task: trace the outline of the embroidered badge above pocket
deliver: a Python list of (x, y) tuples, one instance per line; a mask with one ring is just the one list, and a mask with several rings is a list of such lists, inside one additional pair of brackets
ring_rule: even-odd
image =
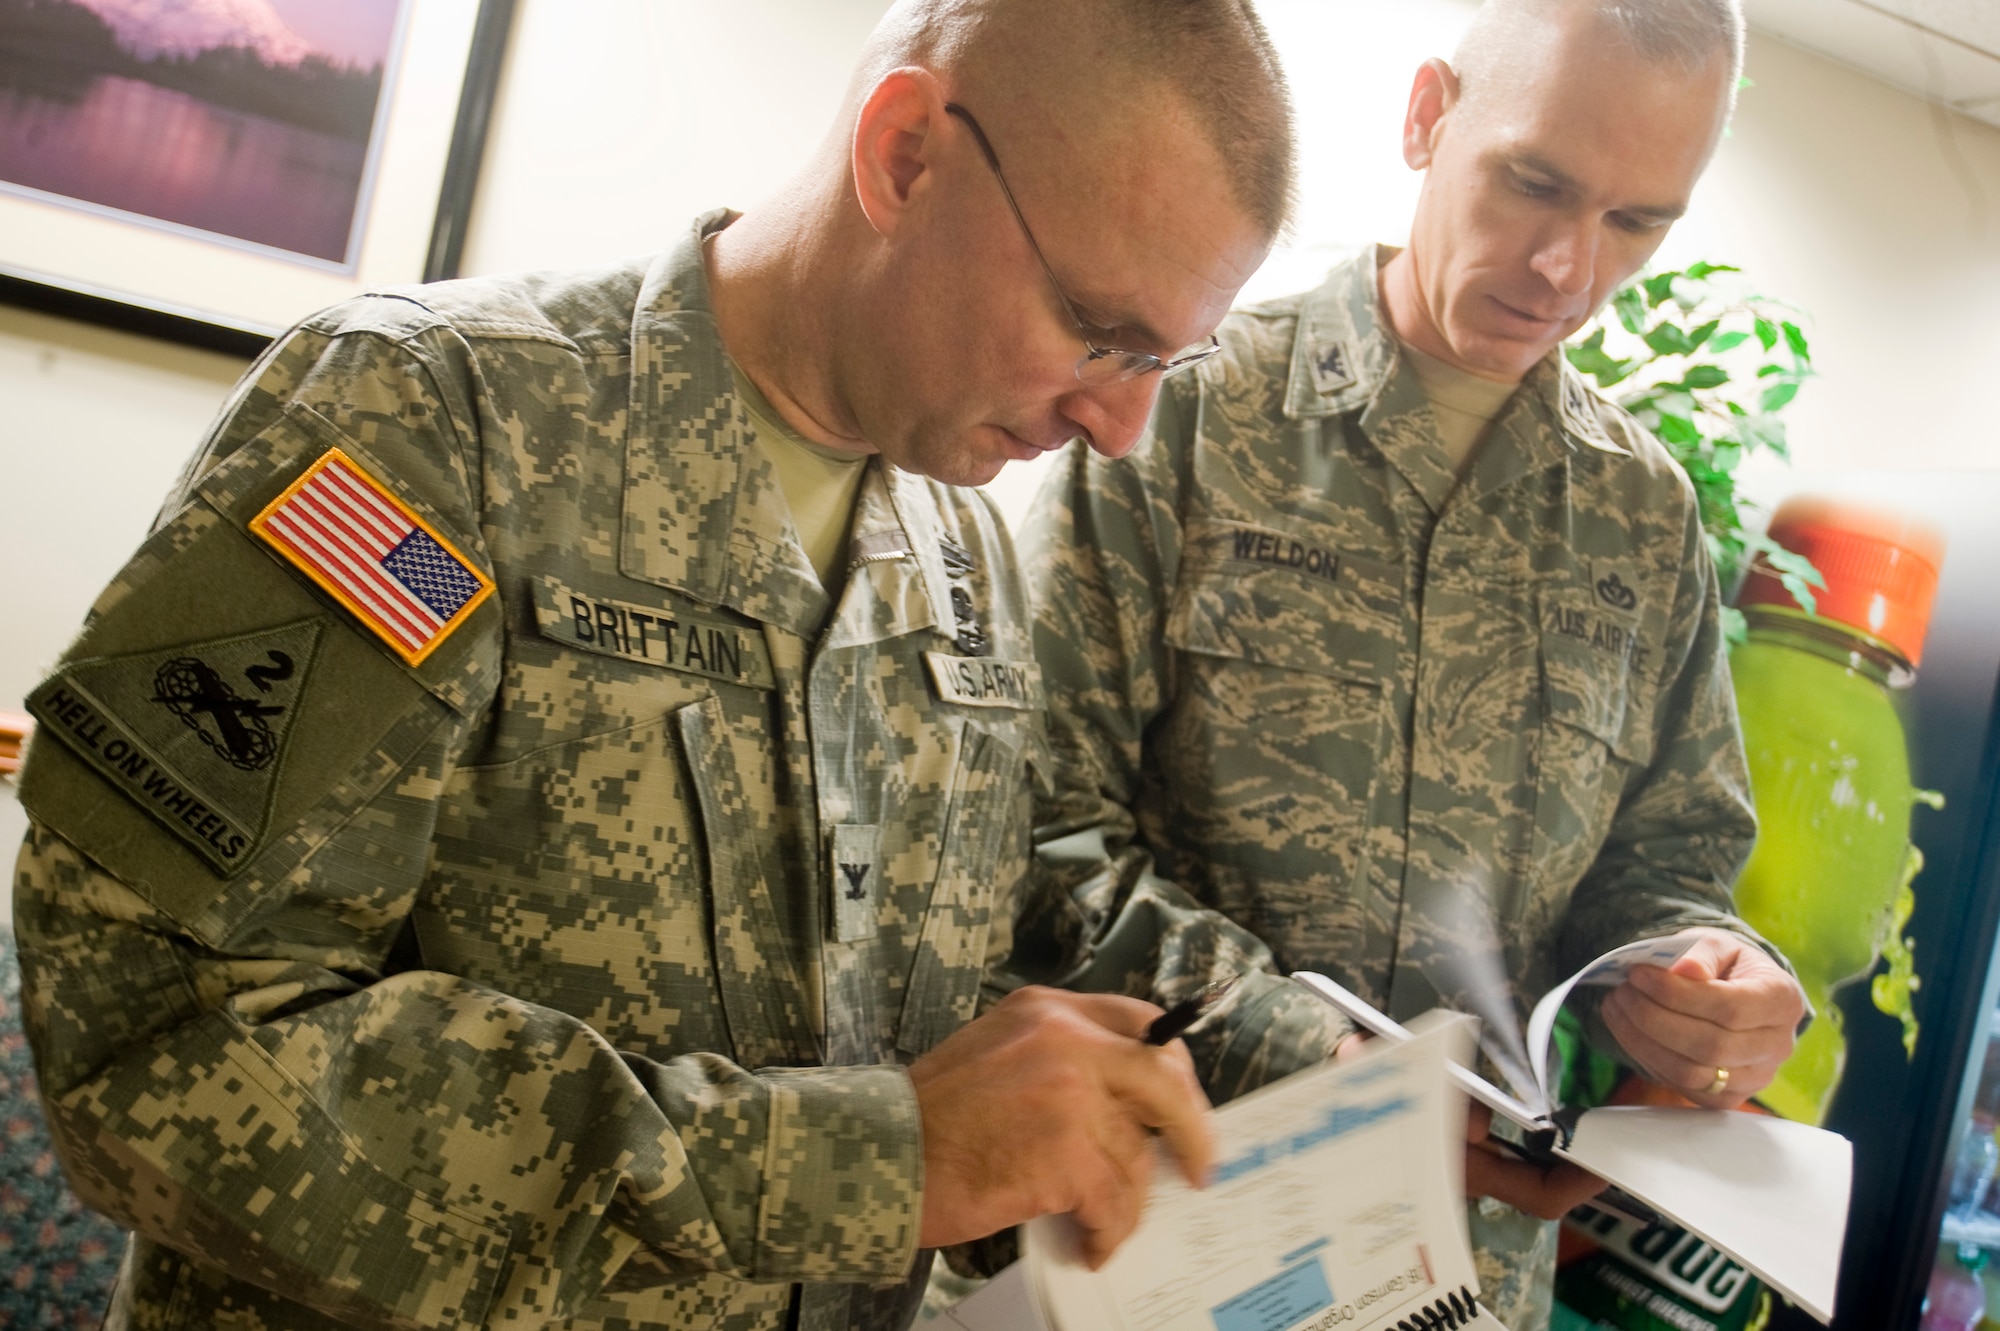
[(570, 648), (764, 690), (775, 688), (775, 676), (764, 639), (757, 627), (735, 622), (720, 613), (685, 605), (642, 604), (585, 594), (546, 574), (533, 580), (537, 625), (543, 636)]
[(1226, 560), (1237, 563), (1266, 565), (1290, 570), (1308, 577), (1338, 584), (1342, 556), (1337, 551), (1275, 532), (1245, 526), (1229, 529)]
[(359, 619), (409, 665), (417, 665), (438, 648), (494, 590), (494, 584), (445, 538), (340, 449), (330, 449), (249, 524), (250, 530)]
[(1042, 711), (1046, 706), (1041, 675), (1038, 664), (993, 657), (958, 656), (932, 650), (923, 653), (939, 697), (946, 702), (964, 706)]

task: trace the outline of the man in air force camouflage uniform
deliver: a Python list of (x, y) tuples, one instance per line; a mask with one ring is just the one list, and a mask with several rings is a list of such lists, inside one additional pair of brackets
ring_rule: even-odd
[[(1282, 88), (1261, 29), (1236, 0), (1191, 0), (1167, 33), (1136, 0), (920, 0), (894, 9), (870, 44), (840, 127), (773, 206), (705, 218), (663, 258), (596, 271), (461, 283), (352, 301), (300, 324), (253, 369), (142, 545), (31, 705), (42, 725), (22, 795), (34, 820), (16, 895), (32, 1030), (52, 1125), (79, 1193), (136, 1231), (112, 1327), (899, 1327), (921, 1289), (929, 1253), (1048, 1211), (1076, 1211), (1100, 1257), (1135, 1224), (1158, 1129), (1194, 1177), (1210, 1152), (1190, 1056), (1137, 1040), (1156, 1008), (1128, 998), (1027, 992), (972, 1022), (987, 961), (1009, 949), (1012, 889), (1027, 855), (1027, 768), (1046, 765), (1025, 601), (991, 503), (962, 485), (1082, 433), (1113, 453), (1136, 442), (1175, 349), (1203, 345), (1279, 225), (1291, 150)], [(970, 107), (1020, 156), (1011, 181), (1051, 247), (1045, 266), (1018, 225)], [(1122, 346), (1089, 379), (1052, 268)], [(1251, 93), (1222, 115), (1189, 101), (1217, 67)]]
[[(1043, 892), (1019, 921), (1023, 968), (1143, 994), (1160, 965), (1217, 968), (1196, 904), (1218, 909), (1269, 943), (1281, 967), (1323, 971), (1399, 1018), (1450, 1000), (1519, 1021), (1540, 994), (1608, 948), (1649, 934), (1705, 930), (1673, 972), (1645, 967), (1603, 1002), (1598, 1037), (1706, 1105), (1733, 1106), (1769, 1080), (1804, 1009), (1796, 984), (1730, 913), (1730, 885), (1755, 831), (1718, 622), (1717, 588), (1690, 485), (1654, 439), (1588, 390), (1556, 349), (1655, 249), (1715, 146), (1734, 84), (1742, 21), (1722, 0), (1677, 0), (1623, 7), (1596, 0), (1494, 0), (1455, 59), (1419, 71), (1405, 133), (1406, 158), (1428, 174), (1408, 250), (1359, 255), (1312, 293), (1244, 311), (1223, 326), (1224, 353), (1164, 393), (1150, 438), (1122, 463), (1071, 452), (1026, 535), (1061, 790), (1037, 817)], [(1585, 1176), (1504, 1161), (1480, 1141), (1466, 1170), (1486, 1301), (1514, 1331), (1547, 1325), (1554, 1227), (1506, 1203), (1552, 1218), (1601, 1185)], [(1218, 1016), (1273, 1076), (1327, 1053), (1341, 1026), (1279, 1005)]]

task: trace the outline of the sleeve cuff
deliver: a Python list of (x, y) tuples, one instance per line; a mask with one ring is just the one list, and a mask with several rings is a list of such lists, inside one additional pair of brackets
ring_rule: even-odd
[(914, 1089), (902, 1068), (891, 1067), (767, 1069), (758, 1074), (770, 1088), (769, 1124), (755, 1263), (757, 1280), (880, 1284), (907, 1276), (918, 1250), (923, 1188), (920, 1119)]
[(1188, 1039), (1212, 1102), (1222, 1103), (1328, 1058), (1341, 1038), (1355, 1029), (1344, 1016), (1297, 984), (1275, 973), (1258, 971), (1244, 975), (1227, 1008), (1190, 1031)]

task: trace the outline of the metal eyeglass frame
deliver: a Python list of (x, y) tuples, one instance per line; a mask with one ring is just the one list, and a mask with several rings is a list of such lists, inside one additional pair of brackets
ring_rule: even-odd
[(1075, 364), (1075, 376), (1084, 383), (1105, 384), (1121, 382), (1155, 372), (1165, 377), (1198, 364), (1221, 351), (1219, 341), (1211, 334), (1207, 346), (1170, 360), (1150, 353), (1094, 345), (1089, 335), (1088, 328), (1050, 266), (1014, 196), (990, 141), (971, 112), (957, 103), (945, 103), (945, 112), (961, 120), (973, 135), (1031, 249), (1087, 352)]

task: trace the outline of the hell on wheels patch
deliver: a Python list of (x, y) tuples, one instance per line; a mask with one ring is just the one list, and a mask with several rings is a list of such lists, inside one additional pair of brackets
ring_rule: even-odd
[(322, 629), (320, 621), (303, 621), (264, 632), (139, 654), (72, 662), (31, 694), (27, 704), (46, 735), (56, 737), (120, 791), (226, 875), (245, 865), (264, 834), (298, 700), (312, 667)]
[(345, 607), (412, 666), (422, 662), (494, 591), (494, 584), (444, 537), (340, 449), (330, 449), (249, 524), (251, 531)]

